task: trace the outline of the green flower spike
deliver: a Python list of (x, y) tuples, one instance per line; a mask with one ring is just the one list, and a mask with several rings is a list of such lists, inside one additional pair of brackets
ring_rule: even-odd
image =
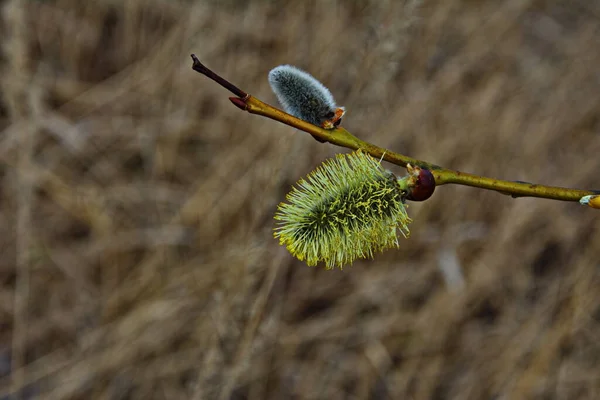
[(323, 261), (328, 269), (344, 266), (359, 258), (372, 258), (375, 253), (391, 247), (399, 247), (397, 232), (400, 231), (404, 237), (408, 237), (409, 231), (407, 225), (411, 221), (406, 212), (405, 198), (406, 192), (400, 187), (401, 183), (395, 175), (384, 169), (376, 159), (359, 150), (347, 155), (337, 155), (335, 159), (327, 160), (304, 180), (300, 180), (286, 197), (288, 202), (279, 205), (275, 218), (279, 222), (273, 233), (292, 255), (312, 267)]

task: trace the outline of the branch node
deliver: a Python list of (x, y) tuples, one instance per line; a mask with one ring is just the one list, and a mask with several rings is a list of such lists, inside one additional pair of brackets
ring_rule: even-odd
[(238, 97), (229, 97), (229, 100), (237, 107), (244, 111), (248, 110), (247, 109), (247, 105), (245, 100), (247, 100), (246, 98), (242, 99)]

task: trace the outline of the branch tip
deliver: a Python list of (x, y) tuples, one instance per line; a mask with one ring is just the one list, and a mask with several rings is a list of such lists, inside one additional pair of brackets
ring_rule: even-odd
[(589, 195), (582, 197), (580, 200), (580, 204), (585, 205), (587, 205), (592, 208), (600, 209), (600, 195)]

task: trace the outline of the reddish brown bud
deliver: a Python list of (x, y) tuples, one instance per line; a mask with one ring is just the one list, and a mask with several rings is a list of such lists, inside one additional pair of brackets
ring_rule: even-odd
[(427, 169), (408, 165), (407, 170), (414, 180), (412, 185), (406, 198), (407, 200), (416, 201), (423, 201), (428, 199), (433, 193), (435, 189), (435, 179), (432, 173)]
[(236, 97), (229, 97), (229, 100), (237, 107), (243, 110), (246, 110), (247, 107), (245, 102), (243, 99)]

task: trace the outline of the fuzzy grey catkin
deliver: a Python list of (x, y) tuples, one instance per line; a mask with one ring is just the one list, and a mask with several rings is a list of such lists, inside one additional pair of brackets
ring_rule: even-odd
[(309, 74), (296, 67), (289, 65), (282, 65), (272, 69), (269, 73), (268, 78), (270, 85), (276, 96), (286, 112), (298, 118), (326, 129), (332, 129), (339, 125), (341, 119), (345, 112), (345, 108), (337, 106), (333, 97), (329, 90), (317, 80)]

